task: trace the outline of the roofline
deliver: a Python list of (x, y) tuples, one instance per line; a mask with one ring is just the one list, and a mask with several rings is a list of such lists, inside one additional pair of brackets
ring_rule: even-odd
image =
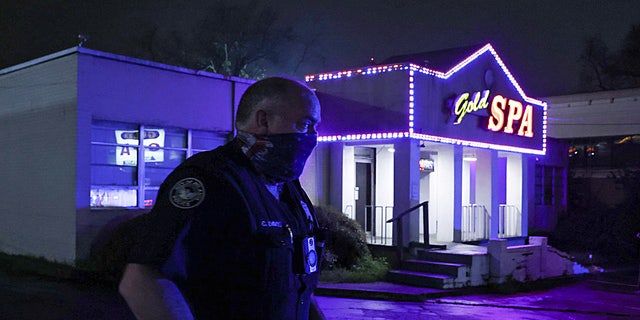
[(36, 65), (63, 57), (78, 52), (79, 47), (74, 47), (50, 54), (22, 63), (2, 69), (0, 69), (0, 75), (4, 75), (23, 69)]
[(308, 74), (305, 78), (305, 82), (319, 81), (349, 77), (353, 75), (358, 75), (373, 74), (391, 71), (402, 70), (406, 70), (417, 71), (427, 75), (434, 76), (443, 79), (447, 79), (459, 71), (472, 62), (478, 57), (488, 51), (502, 69), (504, 73), (524, 101), (543, 107), (547, 106), (546, 102), (542, 100), (533, 98), (528, 96), (490, 43), (489, 42), (476, 51), (460, 61), (450, 69), (445, 71), (437, 70), (411, 63), (394, 63), (383, 65), (370, 66), (341, 71), (337, 71), (312, 74)]
[(72, 54), (84, 54), (106, 59), (140, 65), (170, 71), (201, 76), (250, 84), (256, 80), (242, 78), (233, 76), (226, 76), (208, 71), (191, 69), (132, 57), (81, 47), (73, 47), (44, 56), (10, 67), (0, 70), (0, 76), (60, 58)]
[(640, 98), (640, 86), (639, 88), (635, 88), (603, 91), (589, 92), (555, 96), (546, 97), (545, 100), (550, 104), (561, 104), (573, 102), (589, 101), (608, 100), (622, 98), (630, 98), (628, 97)]

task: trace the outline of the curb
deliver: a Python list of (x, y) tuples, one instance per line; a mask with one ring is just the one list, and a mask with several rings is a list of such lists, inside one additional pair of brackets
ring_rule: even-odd
[(473, 287), (468, 287), (452, 289), (438, 289), (423, 287), (417, 287), (406, 285), (400, 285), (387, 282), (365, 283), (319, 283), (314, 292), (315, 295), (331, 297), (376, 300), (380, 300), (412, 302), (423, 302), (427, 300), (440, 298), (480, 294), (496, 293), (501, 294), (510, 294), (535, 290), (546, 289), (582, 281), (588, 281), (593, 280), (592, 274), (581, 274), (577, 275), (550, 278), (529, 282), (522, 283), (516, 282), (509, 282), (497, 285), (489, 285)]
[(480, 293), (488, 291), (485, 287), (473, 287), (450, 289), (439, 289), (401, 285), (385, 282), (378, 282), (376, 283), (344, 283), (338, 284), (320, 283), (314, 292), (314, 295), (331, 297), (376, 300), (381, 300), (403, 302), (423, 302), (430, 299), (459, 296)]

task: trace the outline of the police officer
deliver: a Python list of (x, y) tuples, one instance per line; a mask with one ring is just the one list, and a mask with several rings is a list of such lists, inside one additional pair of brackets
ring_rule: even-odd
[(311, 295), (317, 283), (322, 237), (311, 203), (297, 180), (316, 143), (316, 126), (320, 121), (320, 104), (315, 94), (303, 84), (286, 78), (273, 77), (259, 81), (250, 86), (241, 98), (236, 117), (237, 135), (232, 141), (212, 151), (196, 154), (177, 167), (162, 184), (154, 207), (144, 218), (138, 233), (138, 241), (133, 244), (119, 287), (120, 292), (138, 319), (308, 319), (310, 313), (322, 317)]

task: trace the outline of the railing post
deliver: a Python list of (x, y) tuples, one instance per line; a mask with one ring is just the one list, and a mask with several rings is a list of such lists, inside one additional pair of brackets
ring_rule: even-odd
[(425, 201), (423, 205), (423, 231), (424, 243), (428, 249), (430, 247), (429, 230), (429, 214), (428, 201)]
[[(394, 231), (394, 237), (396, 240), (396, 252), (399, 263), (403, 260), (404, 243), (404, 239), (402, 222), (402, 218), (406, 215), (418, 209), (422, 206), (425, 206), (429, 203), (425, 201), (399, 214), (393, 218), (385, 222), (390, 223), (392, 222), (396, 224)], [(427, 240), (424, 241), (428, 244), (428, 206), (424, 212), (427, 215), (422, 217), (426, 220), (426, 225)]]
[(395, 222), (396, 226), (396, 252), (398, 260), (398, 263), (401, 263), (403, 260), (403, 235), (402, 220), (400, 219)]

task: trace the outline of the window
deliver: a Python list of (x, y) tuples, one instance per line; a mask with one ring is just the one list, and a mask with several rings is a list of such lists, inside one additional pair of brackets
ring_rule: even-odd
[(184, 129), (103, 121), (93, 121), (91, 136), (92, 141), (91, 180), (91, 207), (149, 207), (153, 205), (160, 185), (172, 170), (190, 156), (196, 153), (212, 149), (225, 143), (225, 135), (215, 132), (188, 130)]
[(536, 165), (535, 172), (535, 205), (553, 205), (561, 201), (564, 196), (563, 193), (564, 188), (563, 187), (564, 182), (563, 177), (563, 171), (562, 167), (545, 166), (541, 165)]

